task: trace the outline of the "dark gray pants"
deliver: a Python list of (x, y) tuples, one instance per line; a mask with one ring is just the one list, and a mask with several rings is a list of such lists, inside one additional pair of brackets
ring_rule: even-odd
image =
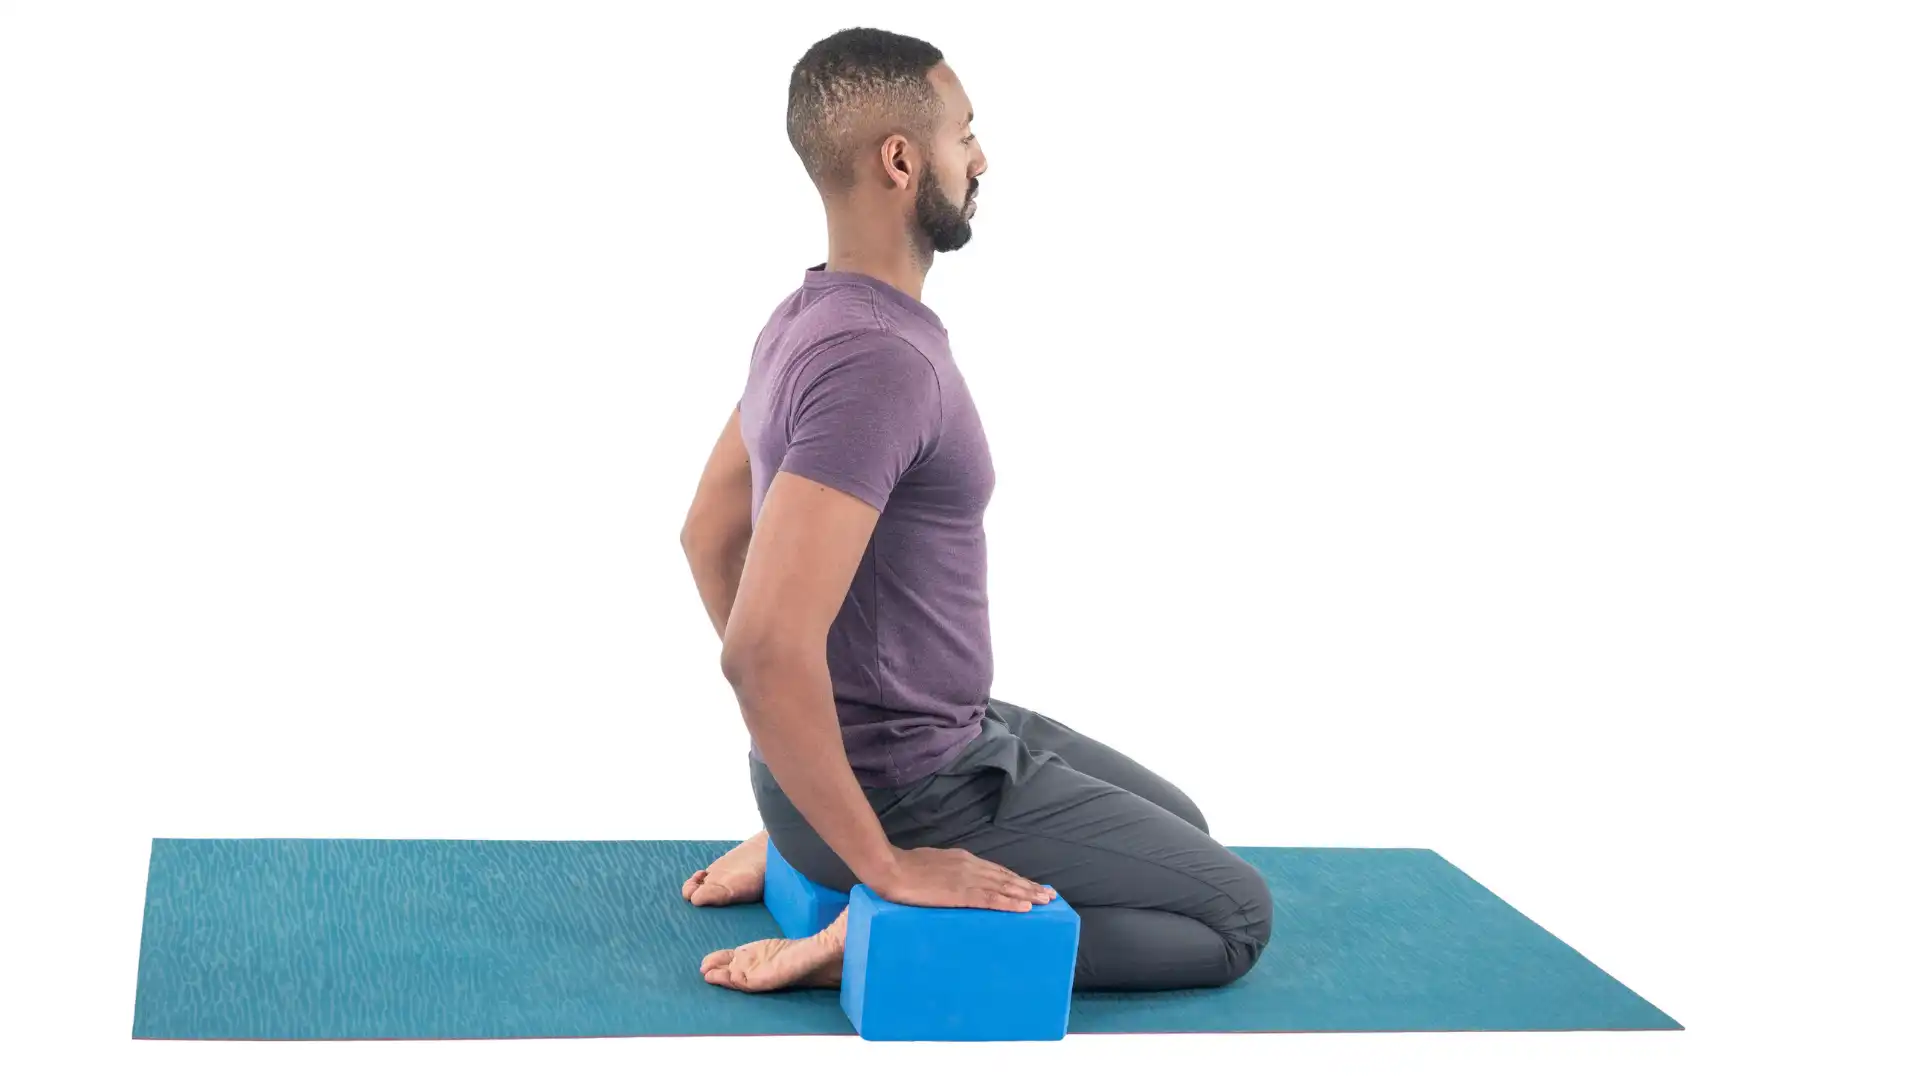
[[(900, 848), (947, 847), (964, 849), (1055, 889), (1082, 917), (1076, 989), (1172, 989), (1220, 986), (1250, 970), (1269, 939), (1273, 901), (1259, 872), (1210, 837), (1200, 811), (1183, 792), (1117, 751), (1030, 710), (992, 700), (981, 733), (953, 763), (924, 780), (899, 788), (865, 789), (890, 840)], [(820, 884), (846, 892), (857, 880), (779, 789), (766, 765), (750, 758), (756, 801), (772, 842), (798, 871)]]

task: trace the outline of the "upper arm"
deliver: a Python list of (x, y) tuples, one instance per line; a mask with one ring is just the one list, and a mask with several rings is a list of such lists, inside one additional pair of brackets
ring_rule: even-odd
[(939, 432), (940, 402), (938, 380), (925, 358), (905, 342), (891, 336), (869, 335), (843, 342), (819, 364), (795, 402), (787, 450), (762, 502), (727, 631), (730, 655), (791, 647), (810, 651), (823, 646), (827, 630), (839, 612), (881, 514), (900, 480), (932, 445)]
[(747, 536), (752, 530), (752, 480), (750, 460), (741, 431), (740, 413), (736, 407), (730, 416), (712, 450), (700, 477), (683, 531), (683, 539), (688, 542), (720, 540), (724, 541)]
[(941, 421), (941, 387), (928, 359), (905, 340), (882, 332), (870, 332), (838, 342), (814, 361), (807, 382), (794, 401), (786, 449), (780, 468), (864, 501), (877, 512), (883, 510), (896, 484), (936, 443)]
[(761, 507), (726, 630), (723, 662), (729, 665), (731, 676), (738, 665), (776, 654), (823, 649), (826, 632), (841, 609), (880, 513), (858, 498), (797, 474), (782, 471), (773, 479)]

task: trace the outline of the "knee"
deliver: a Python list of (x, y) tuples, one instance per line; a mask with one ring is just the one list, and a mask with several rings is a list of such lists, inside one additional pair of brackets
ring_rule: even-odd
[(1182, 794), (1180, 805), (1167, 808), (1203, 833), (1210, 835), (1210, 831), (1207, 821), (1197, 805), (1193, 801)]
[(1236, 872), (1227, 890), (1237, 905), (1233, 919), (1221, 932), (1226, 946), (1223, 985), (1239, 979), (1252, 969), (1268, 945), (1271, 937), (1273, 918), (1273, 901), (1270, 887), (1258, 870), (1236, 856)]

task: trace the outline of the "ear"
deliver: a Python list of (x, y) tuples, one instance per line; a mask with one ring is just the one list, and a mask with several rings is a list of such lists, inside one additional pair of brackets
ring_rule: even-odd
[(887, 137), (881, 145), (881, 162), (884, 176), (890, 186), (902, 190), (910, 189), (918, 167), (911, 141), (898, 133)]

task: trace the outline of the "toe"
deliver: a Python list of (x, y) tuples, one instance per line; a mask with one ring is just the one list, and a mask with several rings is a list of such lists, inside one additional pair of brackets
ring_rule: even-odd
[(683, 898), (691, 900), (699, 886), (704, 882), (708, 874), (708, 870), (701, 870), (694, 873), (683, 885)]
[(701, 971), (703, 975), (709, 975), (716, 970), (724, 972), (732, 960), (735, 949), (723, 949), (708, 954), (701, 963)]
[(695, 906), (724, 906), (733, 900), (733, 891), (725, 885), (709, 880), (698, 884), (691, 892), (689, 898)]
[(726, 969), (732, 988), (747, 992), (759, 992), (767, 988), (768, 977), (764, 965), (755, 964), (743, 957), (736, 957), (735, 962)]

